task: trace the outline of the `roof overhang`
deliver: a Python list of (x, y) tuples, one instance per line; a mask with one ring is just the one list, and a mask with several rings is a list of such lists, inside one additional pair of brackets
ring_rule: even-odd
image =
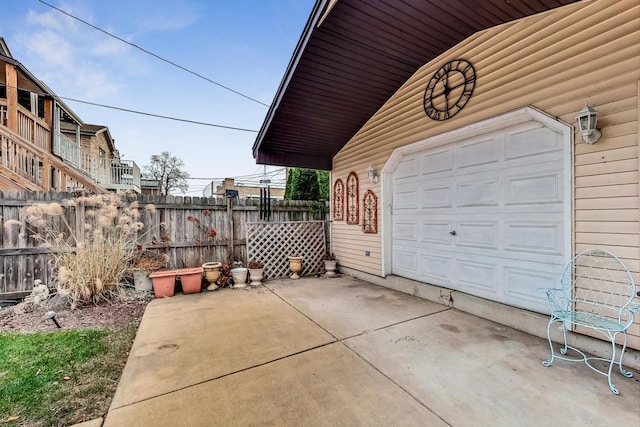
[[(78, 124), (82, 125), (83, 123), (82, 119), (58, 96), (42, 81), (36, 78), (23, 64), (9, 56), (0, 55), (0, 64), (7, 63), (16, 66), (18, 82), (18, 89), (26, 90), (41, 95), (51, 97), (60, 107), (66, 111), (68, 115), (74, 119)], [(6, 84), (5, 78), (0, 78), (0, 83)]]
[(441, 0), (400, 2), (396, 0), (317, 0), (254, 144), (253, 154), (258, 164), (300, 167), (331, 170), (333, 158), (352, 137), (401, 85), (422, 66), (475, 33), (498, 25), (568, 4), (578, 0)]

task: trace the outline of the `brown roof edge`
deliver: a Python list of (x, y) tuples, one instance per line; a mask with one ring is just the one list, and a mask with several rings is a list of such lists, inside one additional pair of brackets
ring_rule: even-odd
[[(324, 18), (326, 8), (330, 0), (316, 0), (315, 4), (287, 67), (286, 71), (276, 93), (260, 130), (259, 131), (253, 146), (253, 155), (256, 159), (256, 163), (261, 164), (260, 158), (260, 148), (262, 144), (265, 133), (269, 126), (292, 77), (304, 49), (319, 21)], [(281, 154), (281, 156), (287, 156), (287, 154)]]
[(283, 166), (307, 168), (313, 169), (328, 170), (332, 170), (332, 160), (321, 156), (304, 154), (305, 153), (278, 152), (262, 151), (253, 152), (257, 164), (265, 164), (277, 166)]

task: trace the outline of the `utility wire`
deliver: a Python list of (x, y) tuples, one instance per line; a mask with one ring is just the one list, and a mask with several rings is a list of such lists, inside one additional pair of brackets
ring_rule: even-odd
[(65, 97), (60, 97), (61, 99), (95, 106), (143, 115), (153, 117), (176, 121), (207, 126), (227, 129), (240, 131), (257, 133), (257, 130), (236, 127), (214, 124), (210, 123), (178, 118), (156, 114), (139, 111), (118, 107), (86, 101)]
[(137, 49), (162, 61), (213, 84), (238, 95), (269, 108), (269, 105), (256, 99), (244, 94), (198, 73), (158, 55), (135, 44), (128, 41), (105, 30), (90, 23), (67, 12), (42, 0), (36, 0), (41, 3), (59, 12), (88, 26)]
[[(179, 118), (151, 113), (128, 109), (125, 108), (96, 103), (62, 96), (57, 96), (58, 98), (70, 101), (116, 110), (153, 117), (176, 121), (207, 126), (247, 132), (257, 133), (257, 130), (228, 126)], [(17, 87), (11, 86), (7, 86), (6, 84), (0, 83), (0, 87), (13, 88), (18, 89)], [(31, 92), (43, 96), (51, 96), (51, 94), (36, 92)]]

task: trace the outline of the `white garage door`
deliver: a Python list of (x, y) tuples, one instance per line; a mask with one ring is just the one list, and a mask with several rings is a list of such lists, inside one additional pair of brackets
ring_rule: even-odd
[(566, 252), (569, 227), (565, 218), (568, 188), (565, 163), (567, 155), (559, 133), (533, 121), (507, 129), (405, 156), (393, 174), (392, 231), (392, 272), (397, 275), (453, 289), (503, 303), (540, 312), (549, 312), (543, 295), (536, 288), (552, 286), (569, 256)]

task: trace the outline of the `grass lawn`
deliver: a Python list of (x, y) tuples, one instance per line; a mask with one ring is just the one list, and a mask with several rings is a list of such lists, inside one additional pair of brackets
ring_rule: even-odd
[(137, 322), (120, 328), (99, 330), (89, 329), (30, 334), (0, 333), (0, 423), (19, 417), (7, 425), (64, 426), (106, 415), (137, 330)]

